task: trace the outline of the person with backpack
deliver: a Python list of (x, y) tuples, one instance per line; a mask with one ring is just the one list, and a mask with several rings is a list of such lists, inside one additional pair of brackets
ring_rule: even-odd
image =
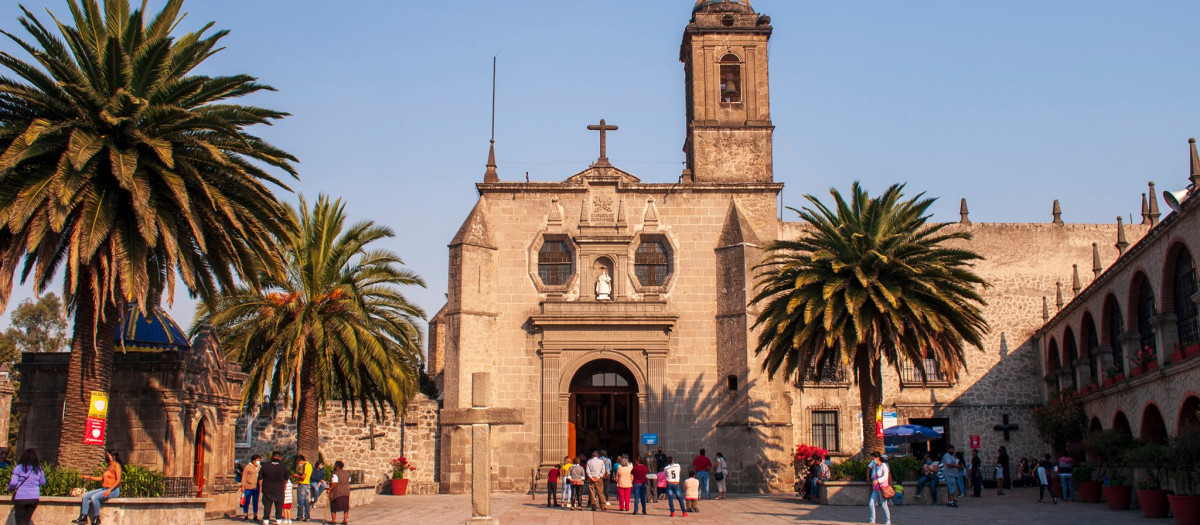
[(32, 525), (32, 517), (40, 501), (40, 488), (46, 484), (46, 479), (37, 455), (35, 449), (27, 449), (22, 453), (19, 463), (13, 469), (8, 487), (9, 492), (13, 494), (12, 499), (16, 525)]

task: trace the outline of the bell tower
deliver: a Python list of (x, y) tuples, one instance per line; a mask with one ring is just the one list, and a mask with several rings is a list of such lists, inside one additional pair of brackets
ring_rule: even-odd
[(749, 0), (698, 0), (694, 6), (691, 21), (685, 28), (680, 54), (685, 70), (687, 131), (683, 149), (686, 155), (685, 182), (706, 183), (759, 183), (772, 181), (772, 124), (770, 118), (767, 44), (772, 31), (769, 16), (756, 14)]

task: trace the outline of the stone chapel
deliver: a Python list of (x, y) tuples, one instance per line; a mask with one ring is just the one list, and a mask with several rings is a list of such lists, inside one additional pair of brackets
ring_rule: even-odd
[[(501, 181), (492, 152), (478, 189), (479, 199), (449, 245), (449, 285), (446, 304), (430, 322), (429, 364), (443, 391), (442, 410), (470, 408), (472, 372), (491, 372), (493, 406), (522, 409), (524, 423), (492, 430), (492, 485), (501, 490), (526, 490), (532, 471), (560, 463), (565, 456), (606, 448), (612, 455), (661, 448), (685, 464), (703, 448), (728, 458), (731, 491), (791, 491), (793, 486), (792, 452), (798, 443), (822, 446), (842, 457), (859, 452), (862, 420), (849, 367), (789, 381), (767, 379), (753, 350), (757, 335), (751, 328), (758, 312), (747, 306), (755, 292), (755, 270), (768, 242), (800, 236), (803, 225), (780, 219), (779, 198), (783, 185), (773, 179), (768, 47), (773, 28), (769, 17), (756, 12), (748, 0), (698, 0), (683, 31), (680, 55), (685, 83), (686, 131), (682, 141), (687, 163), (677, 182), (648, 182), (608, 161), (604, 135), (620, 125), (599, 120), (600, 155), (590, 166), (557, 182)], [(1101, 259), (1115, 260), (1118, 231), (1135, 243), (1150, 226), (1113, 224), (1063, 224), (1056, 206), (1052, 221), (1036, 224), (970, 222), (964, 201), (959, 227), (973, 233), (968, 246), (986, 257), (975, 268), (993, 286), (984, 291), (991, 331), (982, 350), (968, 349), (968, 370), (956, 377), (945, 376), (933, 361), (910, 363), (885, 371), (884, 423), (917, 423), (943, 430), (943, 439), (928, 446), (967, 448), (975, 435), (988, 462), (1003, 444), (1014, 457), (1048, 452), (1034, 432), (1031, 415), (1046, 395), (1037, 334), (1048, 297), (1080, 289), (1079, 265), (1091, 270), (1094, 249)], [(460, 493), (470, 489), (470, 428), (446, 425), (440, 429), (438, 479), (442, 492)], [(657, 445), (643, 445), (646, 434), (656, 435)], [(919, 368), (924, 368), (930, 381), (922, 383)]]

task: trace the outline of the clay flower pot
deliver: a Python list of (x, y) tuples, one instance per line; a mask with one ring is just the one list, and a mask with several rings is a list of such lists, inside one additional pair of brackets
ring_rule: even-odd
[(1146, 518), (1163, 518), (1167, 516), (1168, 502), (1168, 492), (1164, 490), (1138, 490), (1137, 493), (1139, 504), (1142, 508), (1143, 514)]
[(394, 495), (405, 495), (407, 491), (408, 479), (390, 479), (391, 489), (391, 493)]
[(1078, 499), (1082, 502), (1091, 503), (1100, 503), (1101, 499), (1101, 487), (1102, 485), (1100, 481), (1085, 481), (1077, 483), (1076, 490)]
[(1167, 495), (1173, 515), (1174, 514), (1176, 525), (1200, 525), (1200, 495), (1172, 495)]
[(1104, 486), (1102, 490), (1109, 509), (1112, 510), (1128, 510), (1131, 499), (1131, 486), (1127, 485), (1120, 485), (1118, 486)]

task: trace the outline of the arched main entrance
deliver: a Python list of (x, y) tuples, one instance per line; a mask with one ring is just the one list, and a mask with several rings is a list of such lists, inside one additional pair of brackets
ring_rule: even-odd
[(607, 450), (611, 456), (623, 453), (635, 453), (638, 430), (638, 386), (633, 374), (623, 364), (607, 359), (600, 359), (588, 363), (579, 369), (571, 380), (569, 391), (570, 395), (568, 419), (569, 433), (574, 435), (569, 443), (571, 455), (589, 454), (594, 450)]
[(202, 419), (196, 428), (193, 470), (193, 479), (198, 494), (203, 493), (205, 482), (205, 454), (207, 446), (207, 434), (205, 420)]

